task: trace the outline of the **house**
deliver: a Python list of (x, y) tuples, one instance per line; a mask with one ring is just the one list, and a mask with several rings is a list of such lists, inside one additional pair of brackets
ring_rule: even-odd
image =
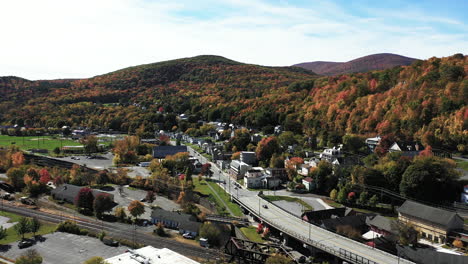
[(253, 134), (251, 137), (250, 142), (251, 140), (251, 143), (255, 144), (255, 145), (261, 141), (262, 137), (260, 134)]
[(247, 188), (261, 188), (263, 187), (263, 183), (264, 173), (263, 169), (261, 167), (259, 168), (253, 168), (247, 171), (244, 177), (244, 187)]
[(393, 234), (397, 234), (398, 232), (394, 226), (393, 221), (387, 218), (380, 215), (374, 215), (376, 216), (371, 216), (366, 219), (366, 224), (369, 226), (370, 230), (382, 236), (389, 236)]
[(327, 148), (320, 154), (320, 158), (321, 160), (325, 160), (331, 163), (337, 159), (343, 157), (343, 155), (341, 152), (341, 147), (335, 148), (337, 147), (332, 147), (334, 148)]
[(299, 167), (298, 172), (299, 175), (306, 177), (308, 176), (310, 171), (312, 167), (311, 168), (310, 164), (306, 163), (305, 164), (301, 164)]
[(335, 232), (336, 232), (338, 226), (350, 226), (355, 229), (361, 231), (359, 232), (363, 233), (368, 230), (368, 228), (366, 222), (366, 218), (370, 216), (375, 216), (375, 214), (359, 214), (357, 215), (347, 216), (322, 220), (320, 226), (325, 229)]
[(246, 172), (252, 168), (252, 166), (248, 164), (238, 160), (232, 160), (230, 164), (230, 168), (229, 173), (232, 178), (236, 180), (242, 179), (245, 175)]
[(371, 152), (374, 152), (375, 149), (379, 144), (381, 140), (381, 137), (379, 136), (376, 137), (368, 138), (365, 140), (365, 143), (368, 147)]
[(174, 146), (169, 145), (165, 146), (157, 146), (153, 148), (153, 157), (159, 159), (163, 159), (167, 156), (170, 155), (174, 155), (178, 153), (188, 152), (188, 150), (186, 146)]
[(429, 206), (408, 200), (401, 206), (397, 209), (398, 213), (398, 220), (404, 223), (412, 224), (416, 230), (420, 233), (422, 238), (424, 238), (435, 241), (437, 243), (443, 243), (446, 241), (449, 234), (452, 230), (463, 229), (464, 221), (457, 213)]
[(105, 263), (114, 264), (139, 264), (146, 263), (150, 264), (154, 263), (163, 264), (198, 264), (200, 263), (195, 261), (176, 252), (166, 248), (161, 249), (150, 246), (145, 247), (133, 250), (129, 249), (125, 253), (109, 258), (105, 259)]
[(416, 142), (394, 142), (391, 146), (388, 151), (391, 152), (402, 152), (402, 156), (409, 157), (413, 157), (418, 156), (420, 151), (424, 150), (424, 147), (420, 144)]
[(303, 179), (302, 182), (305, 187), (305, 189), (309, 191), (313, 190), (315, 185), (314, 186), (313, 179), (311, 177), (307, 177)]
[(278, 178), (279, 179), (283, 182), (287, 181), (288, 179), (288, 175), (285, 168), (267, 168), (265, 171), (268, 177), (274, 178)]
[(257, 163), (256, 154), (255, 152), (242, 151), (241, 153), (240, 151), (240, 161), (253, 166), (254, 165)]
[(305, 221), (316, 225), (320, 225), (321, 221), (323, 220), (342, 217), (348, 216), (355, 215), (355, 212), (350, 208), (344, 207), (340, 207), (342, 208), (335, 208), (323, 210), (313, 211), (305, 211), (301, 216), (301, 218)]
[(160, 140), (158, 139), (141, 139), (140, 142), (142, 144), (153, 144), (155, 145), (160, 143)]
[[(51, 191), (51, 195), (55, 200), (59, 200), (64, 201), (70, 203), (74, 203), (75, 198), (79, 192), (83, 187), (69, 184), (63, 184), (61, 185), (56, 187), (55, 189)], [(100, 194), (105, 194), (109, 195), (112, 199), (113, 201), (114, 197), (113, 194), (112, 194), (94, 189), (92, 189), (92, 193), (94, 197), (95, 197)]]
[(467, 204), (468, 204), (468, 185), (465, 185), (463, 191), (461, 195), (461, 202)]
[(152, 210), (151, 217), (151, 223), (156, 224), (161, 223), (167, 228), (178, 230), (180, 234), (190, 233), (191, 235), (195, 237), (198, 235), (199, 229), (201, 225), (193, 215), (182, 213), (177, 211), (175, 212), (167, 211), (160, 208), (157, 208)]

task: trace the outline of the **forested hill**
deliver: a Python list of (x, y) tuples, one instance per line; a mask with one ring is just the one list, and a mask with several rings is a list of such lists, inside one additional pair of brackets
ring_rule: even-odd
[(300, 67), (310, 70), (322, 75), (329, 75), (346, 74), (360, 72), (366, 72), (374, 70), (383, 70), (392, 68), (396, 66), (406, 66), (411, 64), (416, 59), (403, 56), (395, 54), (387, 53), (381, 53), (379, 54), (374, 54), (362, 57), (346, 62), (333, 62), (319, 61), (302, 63), (294, 65)]
[(258, 128), (279, 124), (292, 131), (322, 137), (352, 133), (365, 135), (390, 134), (405, 140), (418, 139), (433, 146), (455, 148), (457, 144), (466, 144), (468, 135), (468, 56), (457, 54), (446, 58), (434, 58), (424, 61), (415, 61), (409, 66), (398, 67), (387, 70), (327, 77), (321, 77), (309, 71), (296, 67), (267, 67), (240, 63), (217, 56), (201, 56), (133, 67), (83, 80), (28, 81), (23, 79), (10, 77), (0, 78), (0, 123), (7, 125), (16, 123), (44, 127), (59, 127), (66, 125), (113, 129), (133, 132), (141, 126), (148, 132), (159, 129), (186, 129), (189, 125), (176, 123), (174, 114), (186, 113), (193, 116), (190, 120), (221, 120)]

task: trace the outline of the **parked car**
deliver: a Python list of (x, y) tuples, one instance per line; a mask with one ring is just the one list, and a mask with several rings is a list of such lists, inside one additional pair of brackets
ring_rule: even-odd
[(182, 236), (184, 237), (182, 238), (190, 239), (194, 239), (195, 238), (192, 234), (188, 233), (184, 233)]
[(268, 209), (268, 206), (265, 204), (261, 206), (264, 207), (262, 208)]
[(33, 242), (30, 240), (25, 240), (27, 239), (20, 241), (18, 244), (18, 246), (20, 249), (29, 247), (33, 245)]
[(20, 199), (21, 203), (28, 205), (35, 205), (35, 202), (31, 199), (27, 197), (21, 197)]
[(102, 240), (104, 244), (110, 246), (114, 247), (118, 247), (119, 246), (119, 242), (109, 238), (103, 238), (103, 240)]
[(2, 197), (3, 199), (11, 201), (12, 200), (14, 200), (14, 196), (13, 195), (9, 193), (5, 193)]

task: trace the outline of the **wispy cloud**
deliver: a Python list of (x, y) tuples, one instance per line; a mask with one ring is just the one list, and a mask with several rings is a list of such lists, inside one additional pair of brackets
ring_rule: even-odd
[(105, 0), (97, 1), (20, 0), (0, 2), (2, 35), (0, 46), (0, 75), (15, 75), (33, 79), (53, 78), (88, 77), (133, 65), (204, 54), (216, 54), (243, 62), (267, 65), (289, 65), (305, 61), (320, 60), (344, 61), (376, 52), (391, 52), (413, 57), (424, 58), (435, 56), (445, 56), (458, 52), (468, 52), (468, 31), (466, 21), (434, 14), (424, 14), (417, 8), (368, 8), (364, 6), (347, 6), (339, 2), (327, 1), (308, 1), (302, 4), (285, 1), (275, 3), (259, 0), (203, 0), (197, 1)]

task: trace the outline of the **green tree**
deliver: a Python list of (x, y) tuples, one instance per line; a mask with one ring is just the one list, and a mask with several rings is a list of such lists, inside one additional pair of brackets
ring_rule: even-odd
[(53, 153), (57, 155), (58, 155), (62, 152), (61, 151), (59, 147), (55, 147), (53, 150)]
[(398, 231), (399, 243), (404, 246), (413, 245), (417, 244), (418, 237), (418, 233), (416, 229), (410, 224), (398, 221), (393, 221), (392, 224), (393, 228)]
[(88, 259), (84, 262), (82, 263), (85, 264), (108, 264), (107, 260), (106, 262), (102, 257), (94, 256), (96, 257), (92, 257)]
[(8, 170), (7, 173), (6, 173), (9, 180), (9, 182), (15, 189), (19, 190), (26, 186), (24, 182), (24, 180), (25, 170), (22, 168), (17, 168), (13, 167)]
[(376, 207), (377, 203), (378, 203), (378, 199), (377, 195), (373, 195), (369, 200), (368, 205), (372, 207)]
[(269, 166), (272, 168), (284, 168), (284, 157), (275, 153), (275, 154), (271, 157)]
[(326, 161), (320, 161), (316, 168), (312, 170), (310, 174), (309, 173), (309, 177), (313, 178), (316, 185), (317, 190), (321, 192), (328, 193), (335, 187), (338, 181), (337, 177), (333, 173), (333, 169), (332, 164)]
[(459, 174), (456, 170), (456, 166), (455, 162), (445, 159), (432, 156), (428, 157), (418, 157), (414, 159), (414, 163), (407, 168), (403, 174), (400, 186), (400, 191), (403, 196), (434, 202), (437, 202), (456, 199), (457, 193), (457, 182)]
[(110, 195), (105, 193), (101, 193), (96, 196), (96, 197), (93, 202), (93, 208), (96, 215), (96, 217), (101, 218), (103, 213), (106, 212), (110, 211), (114, 206), (114, 202)]
[(155, 231), (158, 236), (166, 236), (166, 232), (164, 226), (160, 221), (156, 226), (156, 227)]
[(330, 199), (335, 200), (337, 199), (338, 191), (335, 189), (333, 189), (330, 193)]
[(279, 142), (281, 146), (286, 147), (291, 146), (298, 143), (293, 132), (289, 131), (284, 131), (286, 132), (281, 133), (278, 137)]
[(83, 144), (85, 152), (90, 154), (93, 153), (97, 152), (98, 148), (97, 147), (98, 140), (96, 136), (92, 135), (88, 136), (87, 136), (80, 139), (80, 143)]
[(218, 227), (210, 222), (204, 222), (200, 228), (200, 236), (208, 239), (209, 243), (216, 246), (221, 242), (220, 240), (220, 236), (221, 232)]
[(357, 201), (358, 204), (361, 205), (366, 205), (368, 202), (368, 193), (366, 191), (362, 191), (364, 192), (361, 192)]
[(5, 239), (3, 238), (7, 237), (7, 229), (2, 226), (0, 226), (0, 240)]
[(337, 202), (342, 203), (346, 202), (347, 198), (347, 188), (345, 187), (341, 187), (338, 193), (337, 198), (336, 197)]
[(356, 135), (348, 134), (344, 136), (343, 137), (343, 145), (345, 150), (355, 154), (359, 153), (367, 151), (366, 150), (366, 146), (365, 141), (363, 137)]
[(36, 235), (36, 234), (39, 230), (41, 226), (41, 222), (39, 221), (37, 217), (33, 217), (29, 219), (30, 232), (32, 232), (35, 237)]
[(18, 258), (16, 259), (15, 264), (40, 264), (44, 261), (43, 260), (39, 253), (34, 249), (29, 249)]
[(14, 228), (17, 234), (23, 237), (21, 238), (24, 239), (24, 235), (30, 232), (31, 229), (29, 220), (25, 217), (21, 217), (16, 225), (14, 225)]
[(130, 213), (135, 219), (136, 220), (138, 216), (142, 215), (145, 211), (145, 207), (144, 206), (140, 201), (134, 200), (128, 205), (128, 209)]
[(122, 207), (118, 207), (117, 209), (116, 207), (114, 214), (117, 219), (121, 222), (124, 222), (127, 216), (124, 208)]

